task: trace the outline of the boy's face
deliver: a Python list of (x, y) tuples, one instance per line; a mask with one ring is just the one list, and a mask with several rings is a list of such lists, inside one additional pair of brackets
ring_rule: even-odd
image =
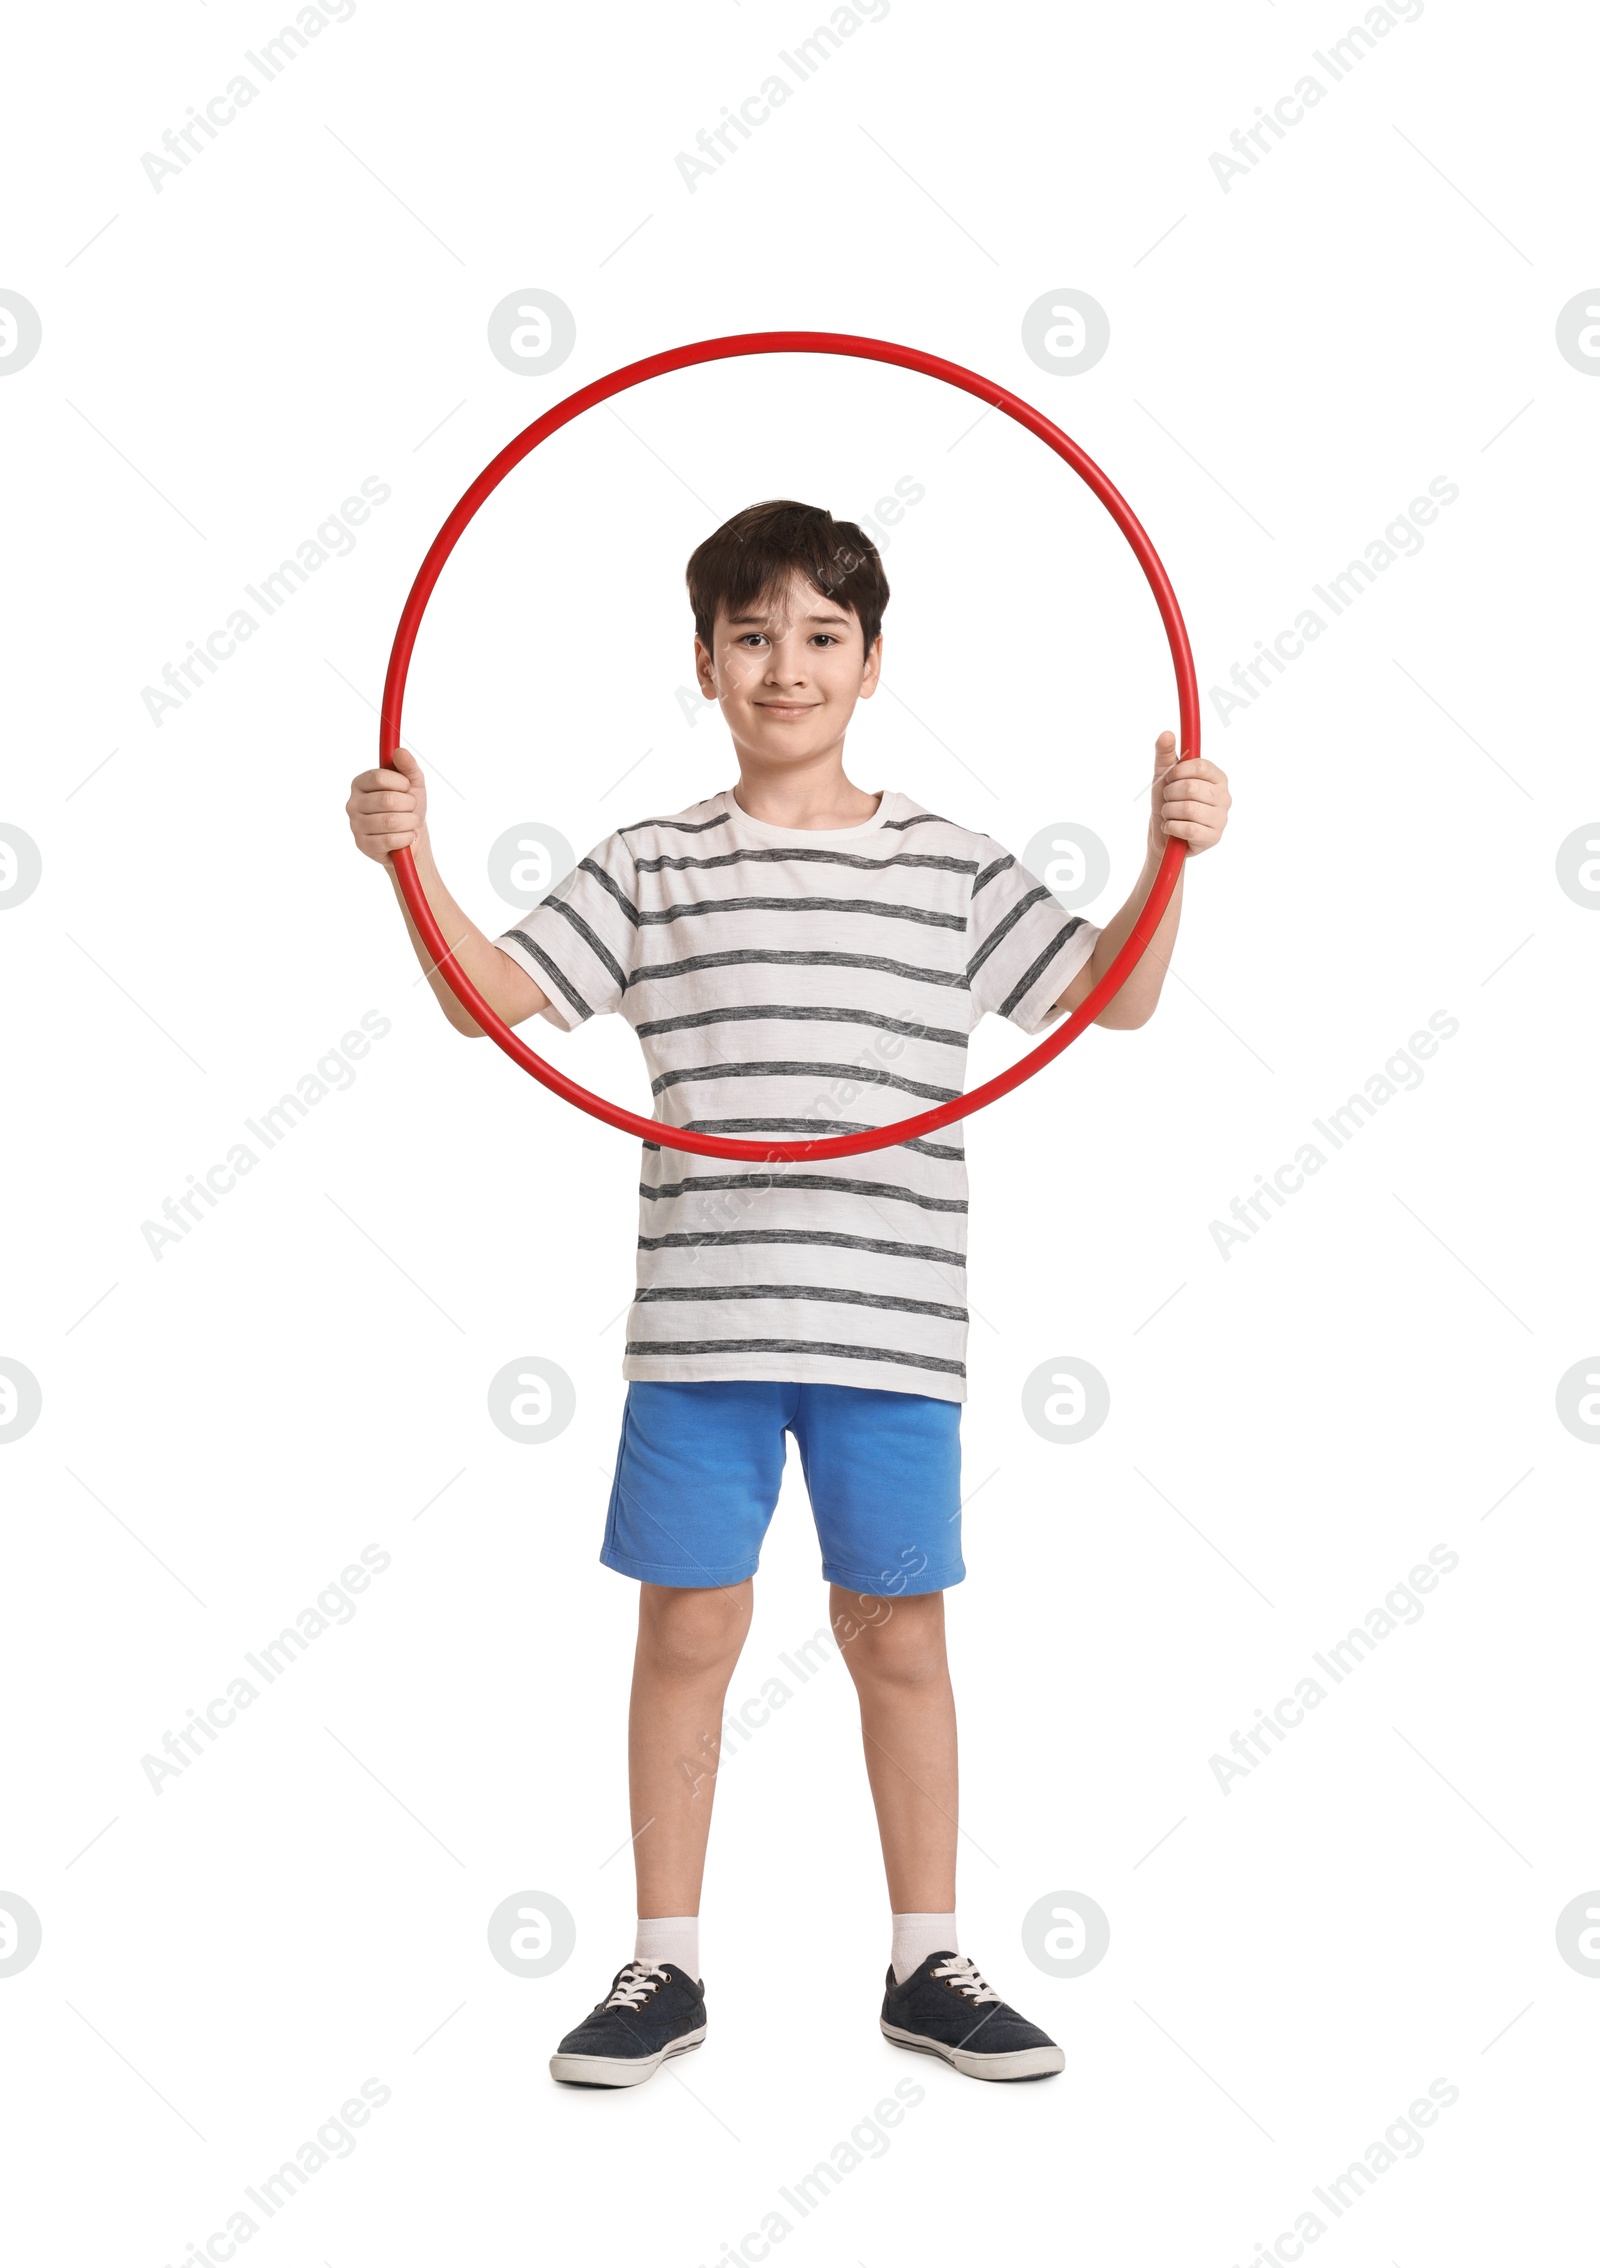
[(710, 654), (698, 635), (694, 646), (701, 692), (719, 702), (740, 755), (761, 764), (791, 764), (813, 759), (840, 745), (858, 699), (871, 696), (877, 685), (881, 658), (881, 635), (866, 655), (861, 624), (854, 611), (821, 594), (797, 570), (783, 587), (733, 618), (718, 611)]

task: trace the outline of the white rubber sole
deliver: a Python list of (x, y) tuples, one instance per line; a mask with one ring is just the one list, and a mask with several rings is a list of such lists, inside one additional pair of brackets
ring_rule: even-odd
[(1066, 2060), (1060, 2047), (1053, 2044), (1001, 2054), (986, 2055), (944, 2045), (889, 2024), (880, 2018), (880, 2031), (895, 2044), (914, 2051), (930, 2054), (952, 2065), (962, 2075), (979, 2080), (998, 2081), (1023, 2080), (1060, 2073)]
[(556, 2054), (549, 2059), (552, 2078), (562, 2083), (609, 2087), (625, 2087), (639, 2084), (650, 2078), (668, 2058), (698, 2048), (706, 2038), (706, 2026), (675, 2039), (655, 2055), (647, 2058), (612, 2058)]

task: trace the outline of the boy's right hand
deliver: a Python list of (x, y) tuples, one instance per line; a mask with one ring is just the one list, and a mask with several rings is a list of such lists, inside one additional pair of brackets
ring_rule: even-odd
[[(393, 852), (409, 847), (418, 858), (417, 882), (446, 940), (446, 949), (492, 1010), (510, 1024), (548, 1008), (550, 999), (514, 960), (481, 932), (456, 903), (435, 870), (426, 829), (426, 788), (420, 765), (409, 750), (397, 748), (393, 765), (362, 773), (353, 780), (346, 809), (357, 848), (375, 861), (387, 861)], [(467, 1036), (483, 1037), (482, 1028), (454, 996), (404, 900), (400, 880), (390, 866), (390, 881), (401, 900), (407, 931), (432, 991), (453, 1028)]]
[(425, 839), (426, 791), (422, 771), (414, 756), (403, 747), (396, 749), (394, 766), (368, 771), (354, 778), (346, 809), (357, 848), (373, 860), (384, 861), (395, 849), (414, 848)]

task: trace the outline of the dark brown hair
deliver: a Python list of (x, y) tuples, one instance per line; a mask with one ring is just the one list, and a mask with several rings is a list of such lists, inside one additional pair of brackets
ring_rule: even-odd
[(697, 634), (710, 650), (717, 612), (738, 616), (770, 598), (797, 569), (820, 594), (855, 613), (862, 627), (864, 651), (869, 651), (880, 632), (889, 589), (878, 550), (856, 523), (835, 520), (825, 509), (789, 500), (770, 500), (750, 506), (733, 516), (697, 547), (687, 563), (686, 578)]

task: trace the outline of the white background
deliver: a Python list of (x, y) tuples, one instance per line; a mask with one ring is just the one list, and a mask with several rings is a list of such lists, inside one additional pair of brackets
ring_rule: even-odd
[[(1557, 354), (1557, 311), (1593, 284), (1593, 32), (1578, 10), (1428, 5), (1336, 82), (1310, 58), (1361, 16), (1301, 0), (1072, 13), (894, 0), (692, 190), (674, 162), (824, 17), (772, 0), (536, 13), (360, 0), (157, 191), (141, 164), (281, 23), (243, 0), (30, 13), (9, 35), (3, 284), (39, 309), (42, 350), (3, 385), (8, 751), (0, 818), (39, 844), (43, 881), (0, 922), (9, 1092), (0, 1351), (39, 1379), (43, 1415), (4, 1449), (4, 1892), (41, 1916), (39, 1957), (0, 1983), (0, 2114), (19, 2257), (176, 2268), (370, 2076), (392, 2099), (250, 2243), (277, 2268), (466, 2259), (713, 2263), (905, 2078), (923, 2100), (783, 2243), (785, 2259), (872, 2267), (988, 2256), (1240, 2265), (1314, 2208), (1346, 2268), (1555, 2257), (1590, 2211), (1597, 1984), (1557, 1952), (1556, 1915), (1600, 1881), (1592, 1773), (1596, 1448), (1557, 1419), (1556, 1381), (1593, 1353), (1593, 912), (1557, 887), (1556, 848), (1593, 819), (1594, 379)], [(619, 1413), (637, 1153), (444, 1024), (344, 816), (409, 580), (457, 494), (523, 424), (589, 378), (680, 340), (770, 326), (851, 330), (925, 346), (1015, 389), (1078, 437), (1140, 512), (1180, 593), (1205, 692), (1443, 475), (1459, 499), (1245, 711), (1203, 722), (1238, 799), (1227, 843), (1192, 872), (1175, 979), (1143, 1032), (1090, 1035), (1034, 1084), (975, 1121), (966, 1583), (949, 1602), (964, 1751), (963, 1945), (1067, 2050), (1061, 2078), (980, 2088), (878, 2037), (888, 1920), (845, 1670), (832, 1661), (723, 1770), (702, 1931), (713, 2028), (705, 2051), (629, 2095), (559, 2091), (545, 2058), (631, 1949), (623, 1733), (634, 1597), (596, 1558)], [(1176, 708), (1152, 601), (1102, 512), (1026, 433), (935, 382), (863, 364), (785, 357), (678, 374), (592, 414), (517, 470), (451, 562), (417, 654), (406, 727), (430, 772), (440, 866), (490, 930), (489, 845), (530, 820), (587, 844), (728, 784), (721, 722), (688, 723), (687, 551), (744, 502), (789, 493), (860, 515), (905, 475), (927, 491), (890, 537), (885, 690), (852, 728), (849, 767), (1013, 845), (1070, 818), (1110, 845), (1109, 913), (1136, 873), (1149, 748)], [(359, 536), (158, 726), (141, 696), (370, 475), (392, 490)], [(369, 1544), (392, 1558), (358, 1604), (159, 1794), (140, 1765)], [(141, 1229), (372, 1009), (393, 1027), (335, 1093), (159, 1259)], [(1439, 1544), (1460, 1564), (1295, 1732), (1225, 1793), (1210, 1762)], [(1210, 1228), (1441, 1009), (1460, 1029), (1322, 1172), (1225, 1257)], [(773, 1524), (737, 1704), (826, 1616), (799, 1487)], [(520, 1356), (558, 1361), (577, 1387), (575, 1421), (543, 1447), (491, 1427), (487, 1380)], [(1021, 1381), (1058, 1355), (1094, 1363), (1112, 1403), (1092, 1441), (1043, 1441), (1022, 1418)], [(488, 353), (490, 308), (532, 286), (573, 310), (578, 344), (559, 371), (512, 373)], [(490, 1958), (487, 1916), (522, 1890), (562, 1901), (578, 1932), (565, 1967), (524, 1980)], [(1028, 1959), (1021, 1917), (1051, 1892), (1092, 1897), (1110, 1917), (1109, 1953), (1075, 1980)], [(1107, 309), (1110, 351), (1077, 376), (1027, 358), (1024, 310), (1067, 286)], [(1439, 2078), (1460, 2098), (1338, 2221), (1313, 2198)], [(1310, 69), (1327, 96), (1225, 191), (1208, 159)], [(565, 1069), (638, 1107), (644, 1080), (620, 1026), (568, 1040), (535, 1028)]]

